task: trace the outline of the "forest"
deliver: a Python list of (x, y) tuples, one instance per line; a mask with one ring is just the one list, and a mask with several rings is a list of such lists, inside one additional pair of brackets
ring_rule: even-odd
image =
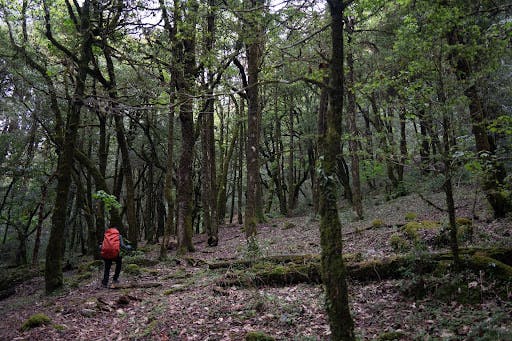
[[(0, 340), (106, 340), (511, 340), (512, 331), (512, 1), (503, 0), (0, 0), (0, 289)], [(104, 265), (99, 248), (108, 227), (116, 227), (132, 250), (124, 251), (120, 282), (103, 289), (100, 284)]]

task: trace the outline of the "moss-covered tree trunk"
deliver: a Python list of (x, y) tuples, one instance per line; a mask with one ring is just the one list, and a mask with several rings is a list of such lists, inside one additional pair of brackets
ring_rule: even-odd
[(250, 37), (246, 47), (248, 71), (248, 87), (246, 90), (248, 102), (248, 110), (246, 156), (247, 178), (245, 217), (245, 223), (244, 227), (247, 240), (253, 237), (257, 234), (256, 226), (258, 219), (257, 214), (258, 196), (260, 176), (259, 173), (259, 158), (260, 120), (259, 85), (258, 87), (259, 71), (263, 50), (261, 14), (263, 1), (259, 0), (248, 0), (248, 7), (252, 9), (250, 24), (252, 31), (249, 35)]
[[(63, 285), (62, 260), (65, 240), (64, 236), (67, 214), (67, 199), (72, 179), (74, 151), (77, 139), (80, 120), (80, 115), (83, 104), (88, 65), (92, 58), (91, 46), (92, 44), (92, 35), (90, 31), (90, 10), (91, 4), (89, 0), (84, 0), (80, 14), (79, 32), (81, 37), (81, 44), (80, 55), (78, 59), (77, 72), (75, 79), (75, 84), (74, 93), (66, 124), (63, 141), (59, 152), (57, 166), (57, 183), (54, 207), (52, 215), (50, 235), (46, 252), (45, 277), (45, 288), (47, 293), (53, 292)], [(45, 1), (45, 16), (47, 35), (52, 40), (51, 24), (52, 24), (47, 3)]]
[(328, 107), (326, 118), (326, 132), (324, 136), (320, 136), (321, 159), (320, 190), (320, 211), (321, 219), (320, 223), (322, 276), (326, 292), (326, 306), (331, 332), (331, 340), (355, 340), (354, 331), (354, 326), (349, 307), (345, 265), (342, 256), (342, 239), (341, 226), (337, 206), (337, 185), (335, 181), (336, 167), (336, 158), (339, 151), (340, 132), (341, 128), (343, 104), (343, 61), (344, 57), (343, 36), (343, 14), (346, 4), (342, 1), (328, 0), (331, 19), (331, 33), (332, 53), (330, 69), (330, 83)]
[(193, 113), (193, 94), (196, 71), (196, 27), (198, 2), (191, 1), (188, 9), (182, 8), (178, 9), (181, 13), (175, 13), (176, 18), (181, 18), (183, 14), (186, 21), (178, 25), (181, 30), (181, 36), (178, 42), (177, 56), (176, 57), (181, 68), (178, 72), (177, 82), (179, 109), (179, 118), (181, 126), (181, 150), (178, 168), (178, 174), (177, 195), (176, 197), (178, 213), (177, 220), (178, 254), (182, 254), (195, 251), (192, 240), (193, 234), (193, 192), (194, 188), (193, 179), (193, 162), (195, 139)]
[(347, 65), (348, 69), (347, 80), (347, 96), (348, 102), (347, 109), (347, 126), (350, 134), (349, 145), (351, 160), (352, 188), (352, 201), (353, 207), (359, 219), (363, 219), (363, 210), (360, 178), (359, 165), (359, 153), (358, 140), (359, 134), (356, 122), (356, 105), (355, 82), (354, 59), (353, 45), (351, 44), (352, 40), (352, 35), (354, 31), (354, 18), (347, 18), (348, 47), (347, 56)]

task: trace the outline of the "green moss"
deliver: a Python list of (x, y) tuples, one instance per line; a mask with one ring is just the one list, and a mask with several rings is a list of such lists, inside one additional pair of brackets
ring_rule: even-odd
[(175, 284), (169, 289), (164, 291), (163, 294), (167, 296), (172, 294), (184, 291), (188, 288), (188, 285), (186, 284)]
[(466, 261), (470, 267), (476, 270), (482, 270), (489, 274), (495, 278), (505, 280), (512, 280), (512, 267), (495, 259), (480, 253), (476, 253), (476, 254)]
[(373, 228), (379, 228), (385, 226), (385, 224), (383, 220), (381, 219), (374, 219), (371, 224)]
[(418, 229), (421, 229), (421, 223), (417, 222), (410, 222), (405, 225), (404, 224), (403, 230), (407, 238), (411, 240), (416, 241), (419, 239)]
[(53, 327), (55, 329), (58, 331), (63, 331), (65, 330), (65, 326), (57, 324), (54, 324)]
[(286, 222), (283, 227), (283, 230), (291, 229), (296, 227), (296, 225), (294, 223), (290, 222)]
[(400, 340), (406, 337), (405, 333), (393, 331), (395, 332), (387, 332), (380, 335), (378, 339), (380, 341), (385, 341)]
[(26, 331), (33, 328), (43, 325), (50, 324), (51, 320), (47, 315), (40, 313), (33, 315), (26, 320), (21, 327), (21, 331)]
[(137, 264), (137, 265), (146, 267), (153, 266), (159, 263), (159, 261), (154, 259), (146, 258), (146, 256), (142, 253), (140, 251), (136, 251), (136, 253), (132, 252), (129, 256), (125, 256), (123, 259), (124, 262), (133, 264)]
[(420, 229), (435, 229), (440, 227), (441, 226), (439, 222), (426, 220), (422, 220), (420, 223), (421, 226)]
[(126, 272), (133, 275), (137, 275), (141, 274), (141, 268), (136, 264), (130, 263), (132, 264), (128, 264), (125, 268), (125, 272)]
[(159, 272), (159, 270), (155, 269), (147, 268), (143, 268), (142, 271), (143, 271), (150, 275), (154, 276), (158, 276)]
[(275, 338), (264, 333), (264, 332), (259, 331), (256, 331), (252, 332), (248, 332), (245, 337), (245, 341), (271, 341), (275, 340)]
[(405, 215), (405, 220), (408, 221), (412, 221), (416, 219), (418, 215), (416, 214), (418, 213), (411, 212), (407, 212)]
[(466, 226), (472, 225), (472, 220), (466, 217), (460, 217), (456, 219), (456, 224), (459, 226), (464, 225), (468, 225)]
[(395, 252), (402, 252), (406, 251), (410, 249), (410, 245), (408, 241), (403, 238), (400, 234), (396, 233), (392, 235), (391, 236), (389, 240), (391, 246)]

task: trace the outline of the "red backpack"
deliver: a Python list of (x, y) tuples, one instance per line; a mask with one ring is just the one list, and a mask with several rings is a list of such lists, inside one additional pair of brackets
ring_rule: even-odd
[(119, 256), (120, 248), (120, 244), (119, 231), (115, 228), (108, 228), (105, 232), (103, 241), (101, 249), (101, 254), (102, 258), (107, 259), (115, 259)]

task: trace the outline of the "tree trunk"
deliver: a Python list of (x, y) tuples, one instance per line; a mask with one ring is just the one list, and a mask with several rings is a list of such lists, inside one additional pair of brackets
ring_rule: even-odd
[[(63, 143), (59, 152), (57, 167), (57, 183), (55, 200), (52, 218), (52, 225), (46, 254), (45, 277), (45, 289), (47, 293), (53, 292), (63, 285), (62, 261), (64, 244), (64, 231), (66, 222), (68, 193), (71, 183), (71, 175), (73, 171), (73, 156), (78, 133), (78, 129), (80, 121), (80, 116), (85, 90), (85, 81), (87, 77), (87, 69), (92, 56), (91, 50), (92, 36), (90, 30), (90, 0), (84, 0), (80, 17), (81, 47), (73, 99), (67, 121), (64, 136)], [(46, 19), (49, 26), (49, 18), (48, 16)]]
[(347, 85), (347, 97), (348, 101), (347, 112), (347, 124), (350, 136), (349, 143), (349, 148), (351, 156), (352, 191), (352, 203), (355, 211), (359, 219), (363, 219), (363, 210), (361, 189), (359, 167), (359, 151), (358, 144), (359, 134), (356, 122), (356, 106), (355, 83), (354, 61), (352, 41), (352, 35), (354, 31), (354, 18), (350, 17), (347, 21), (348, 44), (347, 61), (348, 72)]
[(46, 203), (47, 196), (48, 190), (48, 185), (49, 181), (41, 186), (41, 199), (38, 214), (38, 220), (36, 228), (36, 232), (33, 251), (32, 258), (32, 264), (33, 266), (37, 265), (41, 240), (42, 227), (44, 220), (44, 211)]
[(193, 182), (193, 160), (195, 140), (193, 114), (192, 92), (195, 75), (195, 14), (193, 14), (191, 20), (188, 24), (188, 30), (193, 30), (189, 32), (185, 32), (184, 38), (180, 41), (182, 50), (182, 54), (179, 58), (183, 64), (183, 69), (177, 80), (178, 86), (178, 100), (180, 104), (179, 117), (181, 125), (181, 151), (178, 169), (177, 201), (178, 209), (177, 225), (178, 241), (178, 254), (182, 255), (188, 252), (193, 252), (194, 248), (192, 240), (193, 234), (193, 209), (192, 211), (194, 183)]
[(258, 221), (257, 210), (258, 192), (262, 191), (259, 185), (260, 178), (259, 169), (259, 152), (260, 130), (260, 117), (261, 113), (260, 109), (259, 88), (258, 82), (259, 76), (259, 71), (263, 51), (263, 32), (260, 21), (262, 13), (259, 7), (263, 5), (263, 0), (249, 0), (250, 4), (254, 11), (255, 19), (251, 20), (251, 31), (253, 35), (246, 47), (248, 70), (248, 86), (246, 90), (248, 102), (247, 141), (246, 148), (247, 186), (246, 190), (247, 196), (245, 211), (245, 223), (244, 227), (247, 240), (253, 238), (257, 233), (256, 225)]
[(322, 276), (325, 287), (326, 307), (333, 340), (355, 340), (354, 325), (349, 308), (345, 266), (342, 256), (342, 228), (338, 214), (336, 184), (333, 180), (335, 175), (336, 157), (339, 152), (339, 146), (342, 117), (344, 90), (343, 61), (344, 57), (343, 36), (343, 14), (345, 5), (342, 1), (328, 0), (331, 19), (331, 36), (332, 52), (330, 70), (330, 83), (328, 107), (326, 118), (326, 134), (319, 137), (322, 156), (320, 187), (320, 211), (321, 219), (320, 223)]
[[(293, 190), (295, 186), (295, 174), (294, 155), (295, 151), (294, 140), (294, 115), (297, 113), (293, 110), (289, 110), (289, 116), (288, 114), (289, 124), (289, 136), (290, 140), (289, 145), (288, 164), (287, 181), (288, 196), (287, 203), (288, 205), (287, 210), (287, 214), (291, 214), (291, 212), (296, 208), (295, 194)], [(276, 138), (281, 139), (281, 135)]]
[(236, 142), (240, 140), (239, 137), (239, 125), (237, 124), (232, 133), (231, 139), (229, 143), (228, 149), (224, 157), (221, 170), (221, 174), (219, 176), (218, 184), (217, 213), (218, 223), (223, 225), (226, 213), (227, 189), (227, 181), (228, 177), (229, 165), (232, 159), (236, 144)]
[(135, 189), (131, 164), (128, 147), (125, 134), (125, 130), (122, 116), (118, 113), (115, 113), (114, 119), (115, 123), (117, 140), (121, 153), (123, 177), (124, 181), (124, 186), (126, 193), (126, 208), (128, 228), (128, 238), (130, 242), (135, 248), (137, 247), (139, 231), (137, 224), (135, 202)]
[[(495, 217), (505, 217), (512, 209), (512, 199), (502, 190), (506, 176), (506, 170), (502, 164), (494, 158), (496, 150), (491, 138), (488, 134), (487, 128), (489, 116), (485, 109), (481, 99), (476, 85), (474, 84), (465, 89), (464, 94), (469, 100), (469, 111), (473, 134), (475, 138), (476, 149), (479, 158), (484, 167), (486, 173), (482, 181), (482, 186), (489, 202), (493, 210)], [(450, 56), (457, 71), (457, 76), (461, 81), (465, 81), (472, 76), (472, 66), (470, 61), (467, 57), (453, 53)], [(449, 45), (464, 45), (465, 43), (454, 28), (448, 35), (448, 41)]]
[[(243, 203), (243, 164), (244, 138), (245, 134), (244, 123), (240, 121), (240, 130), (239, 137), (240, 135), (238, 146), (238, 175), (239, 173), (237, 184), (237, 221), (239, 225), (243, 224), (243, 209), (242, 211)], [(241, 112), (244, 113), (243, 106), (241, 104)], [(243, 104), (243, 98), (240, 103)]]

